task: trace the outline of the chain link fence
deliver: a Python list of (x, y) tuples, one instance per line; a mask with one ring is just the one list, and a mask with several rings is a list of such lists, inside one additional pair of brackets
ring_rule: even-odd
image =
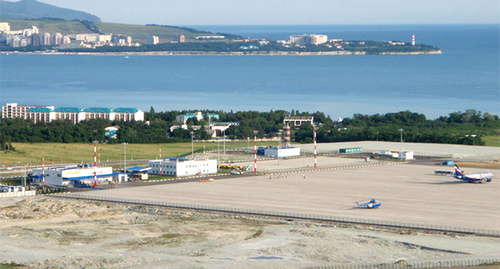
[(318, 165), (316, 169), (314, 166), (305, 166), (297, 167), (281, 168), (263, 169), (259, 168), (258, 171), (260, 173), (289, 173), (303, 171), (320, 171), (336, 169), (357, 168), (364, 167), (368, 167), (381, 165), (388, 164), (393, 164), (406, 163), (404, 162), (390, 162), (384, 161), (372, 160), (368, 162), (358, 161), (347, 161), (333, 164), (325, 165)]
[(327, 221), (384, 226), (391, 227), (414, 229), (430, 230), (434, 231), (451, 232), (489, 236), (500, 237), (500, 230), (494, 230), (460, 227), (413, 223), (393, 221), (364, 219), (358, 218), (335, 216), (286, 212), (263, 210), (251, 209), (204, 205), (177, 203), (158, 201), (153, 201), (115, 197), (107, 197), (81, 194), (65, 193), (63, 194), (55, 194), (52, 196), (61, 197), (100, 201), (111, 202), (116, 202), (132, 204), (167, 207), (201, 210), (258, 215), (301, 219)]
[[(339, 264), (325, 265), (306, 267), (308, 269), (367, 269), (371, 268), (396, 269), (421, 268), (451, 268), (455, 267), (464, 268), (474, 266), (500, 266), (500, 258), (488, 258), (483, 258), (454, 259), (443, 260), (421, 261), (410, 261), (400, 260), (392, 264), (387, 263), (381, 264)], [(488, 268), (494, 268), (492, 267), (485, 267)]]

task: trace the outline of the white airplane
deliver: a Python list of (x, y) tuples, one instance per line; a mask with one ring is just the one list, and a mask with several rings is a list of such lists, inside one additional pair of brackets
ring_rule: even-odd
[(455, 166), (454, 177), (461, 180), (466, 181), (470, 183), (476, 183), (491, 182), (493, 177), (494, 177), (494, 174), (490, 172), (481, 172), (469, 173), (467, 174), (463, 171), (456, 165)]

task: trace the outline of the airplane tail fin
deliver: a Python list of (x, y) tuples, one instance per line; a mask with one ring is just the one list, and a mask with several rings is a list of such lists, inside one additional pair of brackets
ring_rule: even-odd
[(465, 178), (465, 173), (461, 170), (460, 169), (457, 165), (454, 166), (455, 170), (454, 168), (455, 171), (453, 176), (456, 178), (461, 179)]

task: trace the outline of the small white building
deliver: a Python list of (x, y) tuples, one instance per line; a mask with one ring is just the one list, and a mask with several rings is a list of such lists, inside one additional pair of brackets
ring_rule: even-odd
[(414, 160), (414, 155), (413, 151), (402, 151), (400, 152), (399, 153), (399, 159), (406, 160)]
[(199, 159), (177, 158), (164, 158), (166, 159), (150, 160), (148, 164), (151, 169), (149, 173), (158, 175), (173, 176), (179, 177), (180, 176), (202, 175), (209, 174), (217, 174), (217, 160)]
[[(106, 181), (110, 182), (113, 181), (113, 175), (112, 167), (95, 167), (87, 165), (81, 166), (72, 166), (52, 167), (43, 169), (39, 168), (33, 169), (32, 176), (35, 182), (43, 184), (43, 174), (45, 174), (45, 184), (52, 186), (66, 186), (72, 182), (76, 182), (84, 184), (91, 184), (97, 182), (101, 182)], [(96, 181), (94, 173), (95, 171), (97, 180)]]
[(264, 152), (264, 156), (268, 157), (277, 158), (300, 156), (300, 148), (293, 147), (289, 147), (281, 148), (275, 147), (273, 148), (265, 149)]

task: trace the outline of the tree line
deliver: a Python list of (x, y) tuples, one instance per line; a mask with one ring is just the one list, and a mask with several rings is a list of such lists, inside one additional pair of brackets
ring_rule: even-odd
[[(343, 48), (338, 48), (334, 46), (308, 44), (299, 46), (290, 46), (286, 47), (272, 40), (266, 44), (261, 44), (257, 41), (247, 42), (206, 41), (207, 42), (162, 43), (154, 45), (142, 45), (138, 47), (120, 46), (101, 46), (93, 48), (60, 49), (61, 52), (98, 52), (102, 53), (111, 52), (138, 52), (161, 51), (169, 51), (184, 52), (188, 51), (197, 52), (215, 52), (220, 53), (237, 52), (252, 53), (256, 52), (265, 53), (275, 52), (279, 51), (284, 52), (315, 52), (344, 51), (353, 52), (364, 51), (370, 54), (378, 54), (386, 52), (401, 52), (399, 53), (421, 51), (425, 52), (429, 51), (438, 50), (439, 48), (427, 45), (419, 44), (413, 46), (409, 43), (402, 45), (390, 45), (386, 42), (370, 41), (352, 41), (347, 44), (343, 44)], [(253, 45), (252, 49), (248, 48)]]
[[(445, 143), (451, 144), (484, 145), (481, 136), (500, 135), (500, 120), (498, 116), (474, 110), (468, 110), (464, 112), (455, 112), (430, 121), (425, 115), (408, 111), (393, 113), (369, 115), (357, 114), (339, 121), (334, 121), (328, 116), (321, 112), (310, 113), (306, 112), (277, 110), (268, 112), (248, 111), (227, 112), (206, 110), (203, 114), (213, 113), (219, 115), (219, 122), (236, 122), (240, 124), (232, 126), (223, 133), (227, 138), (240, 140), (253, 139), (254, 130), (259, 138), (269, 137), (277, 137), (284, 129), (283, 119), (288, 116), (314, 116), (314, 122), (317, 129), (317, 142), (334, 142), (371, 140), (386, 141), (399, 141), (402, 135), (405, 142)], [(180, 125), (175, 119), (177, 115), (195, 111), (176, 111), (156, 112), (152, 106), (150, 111), (145, 113), (146, 121), (137, 121), (128, 122), (97, 119), (83, 121), (77, 124), (73, 124), (68, 121), (55, 121), (48, 123), (34, 123), (30, 121), (21, 119), (4, 119), (0, 121), (0, 145), (3, 151), (13, 149), (11, 142), (28, 142), (33, 143), (48, 142), (71, 143), (86, 143), (94, 141), (113, 143), (158, 143), (189, 142), (193, 131), (193, 139), (200, 140), (212, 138), (205, 129), (214, 119), (206, 119), (199, 120), (192, 118), (187, 121), (188, 129), (178, 128), (170, 132), (170, 127)], [(293, 141), (300, 143), (313, 143), (313, 126), (308, 123), (292, 129), (291, 137)], [(106, 138), (104, 129), (109, 126), (119, 126), (116, 139)]]

